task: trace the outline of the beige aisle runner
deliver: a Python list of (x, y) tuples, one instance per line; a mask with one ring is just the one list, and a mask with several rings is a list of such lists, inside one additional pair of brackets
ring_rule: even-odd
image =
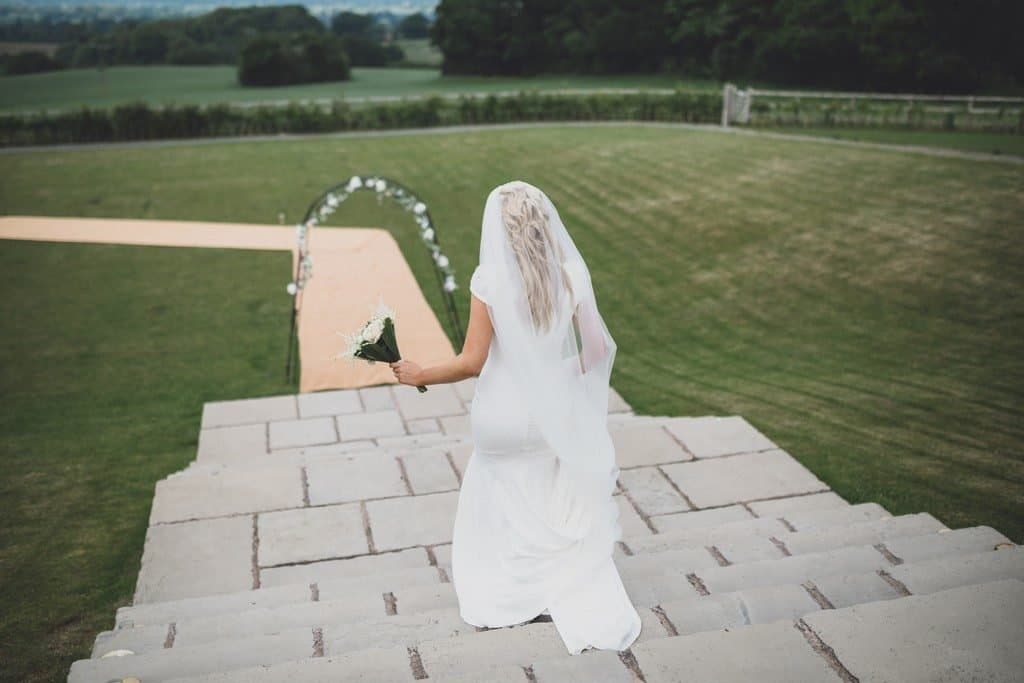
[[(324, 389), (353, 388), (395, 382), (388, 365), (332, 360), (344, 342), (337, 332), (351, 332), (362, 326), (381, 297), (395, 311), (398, 340), (404, 357), (426, 365), (454, 358), (455, 352), (414, 277), (395, 240), (386, 230), (365, 228), (313, 228), (310, 239), (314, 275), (304, 290), (299, 325), (299, 351), (301, 363), (300, 392), (305, 393)], [(129, 245), (230, 248), (291, 251), (293, 271), (281, 274), (282, 306), (287, 311), (287, 295), (283, 290), (293, 273), (297, 255), (294, 227), (247, 224), (152, 220), (0, 216), (0, 239), (123, 244)], [(282, 337), (288, 332), (282, 324)]]

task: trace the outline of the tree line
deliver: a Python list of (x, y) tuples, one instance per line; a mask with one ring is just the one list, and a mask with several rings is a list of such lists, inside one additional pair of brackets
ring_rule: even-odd
[(199, 16), (143, 21), (104, 22), (90, 28), (60, 22), (47, 25), (23, 23), (0, 30), (0, 37), (7, 40), (48, 39), (61, 43), (52, 57), (33, 51), (7, 56), (4, 60), (7, 74), (27, 73), (73, 67), (170, 64), (182, 65), (225, 64), (238, 65), (240, 82), (264, 85), (305, 82), (313, 80), (342, 80), (348, 77), (348, 66), (384, 66), (404, 60), (404, 53), (392, 39), (397, 35), (412, 38), (426, 37), (429, 22), (422, 13), (406, 16), (394, 27), (372, 15), (344, 11), (334, 14), (328, 27), (301, 5), (220, 8)]
[(1024, 24), (1024, 3), (1019, 0), (809, 0), (512, 0), (440, 0), (430, 35), (444, 55), (442, 70), (444, 74), (527, 75), (548, 72), (591, 74), (673, 72), (689, 77), (807, 87), (888, 91), (894, 90), (968, 92), (983, 89), (1017, 90), (1024, 84), (1024, 43), (1017, 35)]

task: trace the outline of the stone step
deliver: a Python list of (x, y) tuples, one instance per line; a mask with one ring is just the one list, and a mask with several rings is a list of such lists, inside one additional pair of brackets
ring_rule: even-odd
[(257, 608), (272, 608), (284, 605), (312, 600), (314, 596), (333, 594), (354, 594), (373, 593), (380, 599), (379, 594), (397, 585), (431, 585), (442, 582), (438, 569), (428, 564), (426, 552), (418, 547), (407, 551), (368, 556), (345, 561), (351, 576), (312, 582), (299, 582), (245, 591), (169, 601), (125, 606), (116, 610), (115, 629), (168, 623), (181, 619), (237, 612)]
[(654, 553), (642, 552), (629, 556), (616, 552), (616, 560), (623, 566), (645, 566), (652, 569), (677, 562), (663, 560), (674, 556), (666, 553), (675, 553), (676, 561), (684, 561), (689, 557), (700, 557), (705, 554), (715, 558), (717, 565), (745, 563), (836, 549), (849, 546), (872, 545), (900, 538), (922, 536), (943, 531), (947, 528), (928, 514), (918, 514), (858, 523), (806, 532), (788, 532), (770, 537), (750, 536), (708, 546), (681, 545), (674, 549)]
[[(156, 650), (165, 646), (172, 633), (177, 647), (216, 640), (256, 636), (283, 629), (316, 626), (337, 628), (371, 618), (383, 618), (385, 600), (378, 594), (361, 601), (355, 596), (329, 592), (323, 600), (225, 614), (175, 619), (173, 629), (170, 623), (121, 629), (105, 633), (94, 649), (94, 658), (121, 648), (137, 653)], [(663, 566), (661, 574), (652, 576), (645, 566), (638, 573), (633, 566), (620, 564), (623, 581), (635, 605), (640, 609), (680, 599), (691, 599), (698, 596), (697, 589), (716, 568), (714, 561), (705, 560), (698, 566)], [(817, 554), (818, 562), (810, 568), (772, 565), (761, 567), (766, 574), (783, 577), (777, 585), (793, 584), (837, 575), (862, 574), (892, 567), (891, 562), (872, 548), (865, 546), (857, 556)], [(395, 587), (393, 592), (395, 610), (405, 618), (420, 613), (432, 614), (443, 606), (458, 607), (452, 584)], [(991, 530), (977, 534), (973, 528), (946, 533), (947, 539), (933, 545), (961, 553), (989, 550), (1004, 537)], [(841, 602), (850, 600), (851, 588), (840, 582), (833, 582), (837, 587), (837, 595)], [(876, 590), (888, 586), (876, 575), (868, 587), (854, 586), (856, 590)], [(975, 538), (973, 546), (963, 539), (952, 541), (952, 537), (960, 534)], [(809, 594), (803, 593), (796, 606), (808, 604)], [(697, 578), (692, 580), (686, 575), (692, 571)], [(458, 626), (457, 610), (452, 623)], [(768, 591), (772, 584), (758, 586)], [(414, 629), (410, 624), (401, 634)], [(850, 565), (851, 557), (860, 564)]]
[[(337, 658), (329, 651), (333, 644), (331, 629), (288, 629), (271, 635), (251, 636), (229, 642), (216, 641), (184, 648), (160, 649), (143, 654), (75, 661), (68, 677), (69, 683), (106, 683), (112, 679), (134, 677), (147, 682), (164, 681), (172, 678), (222, 672), (254, 666), (268, 666), (291, 660), (309, 660), (320, 655), (331, 660), (342, 659), (347, 664), (355, 662), (364, 669), (394, 671), (394, 661), (405, 665), (405, 681), (412, 678), (407, 646), (403, 644), (341, 652)], [(549, 659), (570, 656), (551, 622), (534, 623), (479, 632), (466, 624), (456, 628), (450, 617), (438, 617), (438, 629), (458, 628), (455, 632), (418, 641), (418, 658), (427, 672), (439, 676), (538, 659)], [(338, 635), (343, 644), (347, 634), (356, 638), (373, 635), (356, 623)], [(388, 636), (400, 639), (400, 626), (388, 628), (374, 622), (368, 626), (386, 628)], [(343, 680), (351, 680), (347, 673)], [(391, 680), (402, 680), (398, 675)]]
[(785, 518), (757, 518), (725, 523), (712, 526), (683, 529), (650, 535), (623, 537), (622, 542), (635, 554), (697, 546), (710, 546), (730, 541), (758, 536), (767, 538), (805, 529), (810, 530), (838, 527), (862, 521), (884, 519), (892, 517), (885, 509), (873, 502), (826, 510), (810, 510), (791, 514), (797, 521), (793, 522)]
[[(816, 612), (796, 622), (785, 621), (683, 637), (648, 641), (631, 649), (648, 683), (676, 681), (787, 680), (812, 681), (859, 680), (925, 681), (944, 680), (1014, 680), (1024, 668), (1024, 656), (1017, 645), (1024, 633), (1018, 611), (1024, 602), (1024, 583), (1014, 580), (961, 587), (931, 595), (870, 603), (849, 608)], [(840, 677), (830, 664), (836, 663), (848, 674)]]
[[(1016, 615), (1021, 604), (1020, 581), (962, 583), (932, 596), (900, 597), (892, 594), (879, 598), (869, 594), (870, 602), (860, 607), (822, 610), (803, 587), (795, 586), (750, 590), (743, 593), (694, 598), (661, 606), (678, 633), (638, 639), (631, 649), (648, 683), (663, 680), (731, 680), (729, 672), (774, 680), (772, 671), (797, 676), (794, 680), (836, 680), (826, 659), (810, 659), (806, 653), (825, 654), (802, 635), (809, 630), (816, 636), (846, 628), (848, 636), (864, 622), (863, 615), (879, 615), (884, 621), (871, 623), (891, 629), (893, 623), (956, 626), (960, 609), (934, 609), (951, 603), (981, 617), (990, 640), (994, 635), (990, 618), (997, 613), (996, 623), (1021, 631)], [(346, 680), (411, 680), (413, 673), (412, 652), (429, 680), (466, 681), (524, 680), (526, 666), (538, 683), (593, 680), (632, 681), (632, 673), (616, 652), (587, 650), (579, 657), (567, 657), (552, 624), (529, 624), (416, 643), (413, 647), (376, 648), (278, 664), (175, 679), (173, 683), (239, 683), (250, 681), (327, 681), (340, 675)], [(824, 636), (824, 645), (834, 648), (839, 641), (852, 656), (838, 659), (858, 676), (871, 675), (870, 656), (860, 659), (850, 637), (838, 639)], [(892, 651), (867, 628), (855, 635), (875, 641), (877, 653)], [(931, 633), (932, 628), (901, 631), (904, 638)], [(921, 607), (932, 613), (925, 619), (905, 619)], [(971, 600), (980, 600), (986, 613), (971, 608)], [(542, 638), (556, 639), (556, 646), (545, 649)], [(949, 648), (938, 648), (931, 656), (940, 656)], [(821, 676), (815, 661), (819, 661), (827, 675)], [(686, 660), (678, 660), (678, 652), (688, 652)], [(368, 669), (378, 678), (362, 677)], [(886, 679), (907, 680), (905, 676), (891, 676)], [(797, 638), (786, 636), (791, 630)]]
[[(894, 557), (873, 545), (862, 545), (787, 557), (780, 560), (768, 560), (707, 569), (698, 574), (705, 589), (711, 593), (735, 591), (743, 588), (788, 583), (800, 583), (818, 576), (851, 574), (892, 568), (902, 562), (902, 558)], [(922, 556), (948, 557), (992, 550), (996, 545), (1005, 541), (1005, 537), (986, 526), (921, 535), (915, 543)], [(883, 562), (877, 560), (882, 556)]]
[[(116, 628), (131, 624), (166, 623), (185, 616), (238, 611), (250, 606), (273, 606), (308, 598), (309, 583), (351, 579), (368, 572), (385, 574), (396, 570), (428, 567), (431, 563), (425, 550), (420, 547), (400, 551), (353, 558), (262, 570), (260, 574), (278, 584), (271, 588), (214, 595), (204, 598), (190, 598), (122, 607), (117, 611)], [(719, 560), (702, 545), (689, 543), (691, 535), (663, 535), (684, 541), (683, 552), (645, 560), (628, 558), (620, 551), (616, 550), (616, 561), (626, 561), (623, 566), (649, 564), (682, 564), (694, 568), (717, 565)], [(738, 536), (746, 545), (735, 542), (729, 548), (733, 562), (778, 558), (783, 552), (767, 538), (755, 536)], [(887, 514), (882, 509), (869, 506), (850, 506), (842, 509), (849, 519), (859, 519), (866, 514)], [(450, 544), (433, 547), (437, 564), (450, 565)], [(751, 530), (748, 525), (724, 525), (735, 531)], [(766, 531), (782, 530), (781, 537), (793, 533), (773, 524)], [(834, 515), (827, 519), (829, 523), (840, 524), (844, 519)], [(288, 587), (280, 584), (296, 580), (300, 585)], [(680, 550), (679, 543), (665, 545), (672, 550)], [(637, 545), (631, 536), (625, 540), (633, 546)], [(762, 524), (778, 520), (760, 520)], [(637, 553), (636, 558), (649, 552)], [(713, 534), (710, 540), (717, 540)]]
[[(346, 587), (353, 594), (366, 593), (369, 586), (357, 578), (368, 572), (377, 572), (371, 592), (397, 588), (403, 585), (403, 573), (393, 577), (392, 571), (420, 569), (433, 577), (428, 554), (421, 547), (401, 551), (278, 569), (291, 573), (281, 576), (280, 581), (287, 582), (301, 577), (301, 583), (212, 596), (122, 607), (117, 612), (116, 629), (134, 625), (163, 624), (186, 618), (236, 612), (255, 607), (273, 607), (309, 600), (309, 583), (320, 583), (322, 593), (331, 591), (332, 582), (339, 582), (337, 592)], [(767, 538), (754, 536), (721, 545), (729, 555), (716, 554), (702, 546), (678, 548), (660, 553), (647, 552), (629, 556), (616, 552), (615, 559), (621, 571), (638, 578), (651, 574), (690, 572), (719, 566), (723, 560), (736, 564), (761, 560), (778, 559), (784, 556), (782, 549)], [(836, 527), (833, 538), (820, 536), (824, 532), (787, 532), (777, 536), (781, 546), (794, 545), (799, 533), (820, 534), (811, 538), (820, 545), (827, 540), (829, 548), (843, 543), (844, 527)], [(897, 521), (890, 530), (885, 528), (863, 542), (873, 543), (884, 538), (892, 538), (897, 531), (907, 531), (918, 527)], [(450, 544), (434, 548), (436, 562), (450, 575)], [(992, 536), (983, 542), (993, 545), (1008, 540), (990, 529)], [(865, 539), (864, 526), (873, 531), (872, 522), (848, 527), (858, 531), (860, 539)], [(958, 530), (952, 537), (959, 538), (968, 531)], [(904, 551), (890, 542), (890, 550)], [(929, 541), (925, 539), (922, 547), (929, 548)], [(906, 516), (913, 523), (917, 516)], [(919, 550), (914, 559), (921, 559)]]

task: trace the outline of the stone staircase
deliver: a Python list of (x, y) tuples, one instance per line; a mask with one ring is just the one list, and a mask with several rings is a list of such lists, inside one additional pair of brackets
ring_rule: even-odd
[(740, 417), (677, 418), (635, 415), (614, 391), (608, 418), (621, 470), (616, 496), (623, 533), (614, 555), (626, 588), (644, 621), (640, 639), (624, 652), (590, 650), (570, 657), (549, 617), (513, 627), (480, 630), (461, 621), (450, 576), (450, 544), (459, 485), (472, 451), (468, 417), (474, 382), (433, 386), (425, 395), (403, 385), (205, 404), (197, 457), (189, 466), (157, 483), (133, 605), (118, 609), (113, 629), (97, 635), (91, 658), (73, 663), (69, 682), (162, 681), (205, 683), (377, 681), (693, 681), (1020, 680), (1024, 654), (1017, 645), (1024, 637), (1024, 551), (988, 526), (952, 530), (927, 513), (894, 516), (875, 503), (851, 505)]

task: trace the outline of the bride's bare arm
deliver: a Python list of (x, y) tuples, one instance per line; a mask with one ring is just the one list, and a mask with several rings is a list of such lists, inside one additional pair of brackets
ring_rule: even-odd
[(479, 375), (487, 358), (493, 332), (487, 305), (474, 295), (471, 299), (470, 314), (466, 337), (462, 351), (451, 360), (435, 365), (423, 367), (406, 359), (390, 364), (399, 383), (420, 386), (454, 382)]

